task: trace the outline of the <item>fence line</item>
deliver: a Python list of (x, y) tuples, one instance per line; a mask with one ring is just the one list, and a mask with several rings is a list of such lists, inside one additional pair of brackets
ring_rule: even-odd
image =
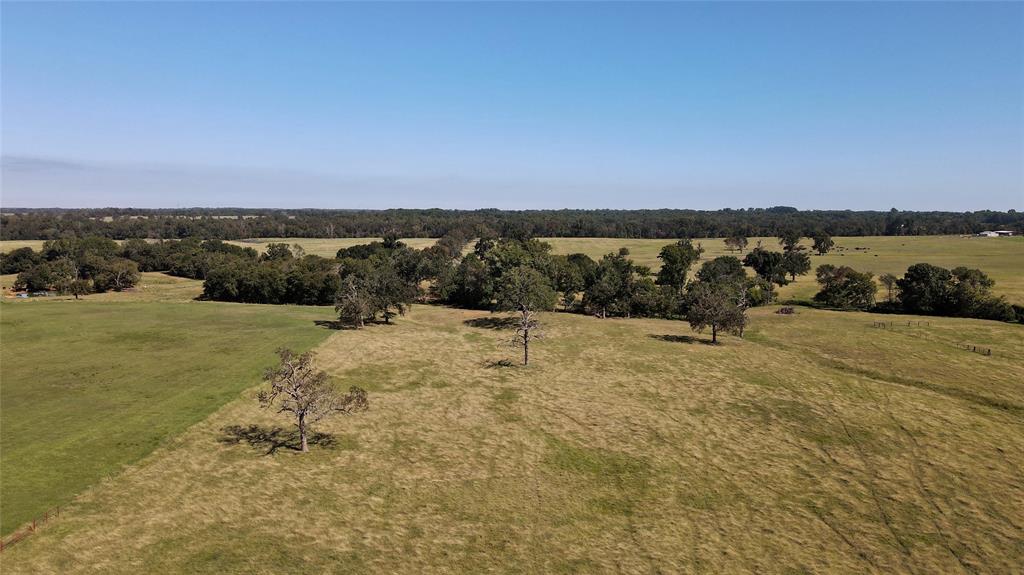
[(16, 532), (6, 539), (0, 537), (0, 552), (4, 551), (10, 547), (23, 540), (35, 532), (38, 527), (60, 516), (61, 508), (58, 506), (44, 512), (42, 516), (37, 517), (32, 520), (31, 524), (29, 524), (21, 530)]
[(894, 321), (872, 321), (872, 327), (879, 328), (913, 327), (931, 326), (929, 321), (906, 321), (905, 324), (902, 320), (898, 322)]
[(991, 348), (985, 348), (979, 347), (975, 345), (965, 344), (961, 344), (961, 347), (966, 350), (981, 354), (982, 355), (991, 356), (992, 352)]

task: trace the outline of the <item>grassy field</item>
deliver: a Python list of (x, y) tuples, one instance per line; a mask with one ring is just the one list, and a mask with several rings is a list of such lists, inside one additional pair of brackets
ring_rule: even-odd
[[(847, 265), (859, 271), (871, 271), (877, 276), (888, 272), (901, 277), (910, 265), (923, 262), (948, 268), (963, 266), (981, 269), (996, 281), (995, 293), (1006, 296), (1013, 303), (1024, 304), (1024, 237), (1000, 238), (983, 238), (948, 236), (927, 236), (893, 237), (872, 236), (868, 237), (835, 237), (837, 251), (824, 256), (812, 256), (812, 273), (778, 290), (781, 298), (809, 299), (819, 290), (813, 275), (813, 269), (822, 264)], [(657, 257), (661, 248), (673, 240), (620, 239), (610, 238), (543, 238), (551, 244), (555, 254), (584, 253), (596, 258), (624, 247), (628, 247), (634, 260), (657, 271), (661, 266)], [(722, 239), (700, 239), (707, 259), (723, 255), (738, 255), (727, 251)], [(771, 250), (780, 250), (777, 238), (750, 238), (749, 248), (753, 248), (759, 239)], [(811, 241), (804, 237), (803, 245), (810, 248)]]
[[(290, 245), (300, 244), (307, 253), (329, 258), (333, 258), (340, 248), (369, 243), (381, 238), (254, 238), (227, 242), (244, 247), (253, 247), (262, 253), (269, 243), (286, 243)], [(436, 238), (404, 238), (400, 240), (413, 248), (420, 249), (431, 246), (436, 242)]]
[[(368, 243), (381, 238), (285, 238), (254, 238), (226, 242), (244, 247), (252, 247), (261, 252), (265, 250), (268, 243), (275, 243), (300, 244), (307, 253), (333, 259), (339, 248)], [(30, 247), (39, 252), (44, 244), (44, 240), (5, 240), (0, 242), (0, 253), (5, 253), (24, 247)], [(415, 248), (420, 249), (432, 245), (436, 242), (436, 238), (407, 238), (400, 240)]]
[[(162, 273), (152, 272), (143, 272), (140, 276), (140, 280), (136, 287), (130, 290), (122, 292), (108, 292), (88, 295), (83, 300), (93, 302), (99, 301), (120, 302), (136, 301), (161, 302), (185, 302), (193, 300), (203, 292), (203, 282), (196, 280), (171, 276)], [(16, 274), (0, 275), (0, 288), (5, 292), (11, 288), (17, 278)], [(43, 301), (74, 300), (73, 296), (52, 296), (44, 298), (30, 298), (31, 302)], [(17, 300), (22, 304), (26, 300)]]
[(201, 282), (145, 273), (138, 291), (92, 295), (81, 301), (65, 298), (37, 298), (0, 303), (2, 385), (0, 393), (2, 408), (0, 471), (0, 533), (6, 534), (51, 506), (66, 503), (84, 489), (150, 453), (156, 447), (200, 421), (251, 385), (273, 356), (273, 350), (282, 344), (307, 349), (326, 337), (326, 329), (315, 327), (314, 320), (331, 319), (331, 309), (284, 306), (256, 306), (188, 301), (201, 291)]
[(25, 247), (29, 247), (36, 251), (40, 250), (44, 244), (44, 240), (2, 240), (0, 243), (0, 253), (4, 253)]
[[(530, 367), (494, 367), (493, 361), (518, 356), (498, 343), (507, 335), (484, 313), (418, 305), (395, 325), (334, 332), (317, 348), (320, 364), (340, 383), (370, 389), (371, 411), (321, 426), (325, 434), (307, 455), (297, 454), (289, 422), (257, 407), (251, 389), (133, 466), (83, 493), (61, 518), (0, 556), (4, 573), (323, 573), (467, 573), (748, 572), (781, 573), (1011, 573), (1024, 564), (1024, 365), (1020, 360), (1024, 331), (1017, 325), (933, 317), (927, 326), (882, 330), (870, 327), (875, 315), (800, 309), (793, 317), (755, 309), (747, 338), (713, 346), (683, 323), (661, 320), (603, 320), (577, 315), (547, 314), (549, 338), (535, 346)], [(27, 374), (15, 389), (49, 407), (17, 418), (11, 461), (35, 457), (53, 446), (82, 466), (92, 462), (63, 451), (63, 425), (81, 426), (67, 414), (90, 414), (91, 440), (105, 441), (128, 421), (164, 422), (171, 407), (153, 410), (148, 401), (117, 405), (106, 382), (159, 394), (190, 381), (220, 399), (257, 382), (257, 367), (268, 363), (267, 349), (280, 342), (281, 319), (270, 308), (197, 304), (98, 304), (63, 314), (77, 304), (4, 305), (4, 319), (26, 342), (4, 348), (4, 374)], [(66, 334), (88, 333), (107, 310), (140, 308), (109, 342), (100, 325), (86, 343)], [(179, 365), (184, 357), (253, 353), (230, 378), (212, 366)], [(64, 365), (102, 342), (117, 346), (117, 365)], [(224, 309), (267, 322), (262, 332), (239, 318), (209, 321)], [(212, 333), (190, 333), (193, 323), (179, 318), (200, 309)], [(187, 324), (187, 341), (162, 332), (177, 320)], [(991, 357), (960, 350), (962, 342), (992, 347)], [(4, 397), (4, 419), (21, 405)], [(38, 420), (49, 422), (31, 434), (26, 427)], [(118, 440), (133, 442), (145, 426)], [(93, 400), (115, 404), (93, 411)]]

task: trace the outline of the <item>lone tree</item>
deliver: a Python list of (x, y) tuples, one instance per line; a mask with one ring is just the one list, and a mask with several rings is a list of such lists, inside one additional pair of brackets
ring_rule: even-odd
[(366, 391), (353, 385), (346, 394), (342, 395), (332, 386), (326, 373), (313, 368), (313, 353), (296, 354), (291, 350), (282, 348), (277, 351), (281, 365), (267, 369), (263, 379), (271, 384), (270, 391), (260, 391), (257, 398), (264, 409), (278, 404), (278, 413), (291, 413), (296, 419), (302, 452), (308, 452), (307, 434), (310, 426), (331, 415), (347, 415), (366, 410), (368, 406)]
[(686, 317), (692, 328), (699, 332), (710, 327), (712, 334), (712, 343), (716, 343), (719, 330), (740, 335), (746, 323), (745, 304), (745, 289), (742, 284), (734, 278), (721, 278), (717, 281), (698, 281), (691, 283), (688, 295), (688, 307)]
[(521, 266), (508, 271), (502, 278), (503, 283), (497, 294), (497, 309), (518, 312), (515, 334), (511, 342), (513, 346), (523, 348), (523, 365), (528, 365), (530, 342), (544, 337), (537, 316), (537, 312), (549, 310), (554, 307), (557, 295), (545, 276), (536, 270), (526, 266)]
[(779, 242), (783, 249), (787, 252), (793, 251), (801, 249), (799, 245), (801, 237), (800, 231), (794, 228), (788, 228), (779, 233)]
[(741, 252), (746, 249), (748, 242), (747, 237), (740, 235), (732, 236), (725, 239), (725, 246), (727, 250)]
[(813, 249), (820, 255), (826, 255), (834, 246), (834, 242), (831, 237), (831, 236), (824, 232), (817, 232), (813, 237)]

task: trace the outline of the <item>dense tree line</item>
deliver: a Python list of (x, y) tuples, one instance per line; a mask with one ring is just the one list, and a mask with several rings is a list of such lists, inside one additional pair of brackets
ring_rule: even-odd
[(467, 230), (472, 237), (544, 237), (682, 238), (776, 236), (788, 231), (812, 238), (823, 232), (835, 236), (967, 234), (989, 229), (1024, 231), (1024, 215), (1013, 211), (944, 212), (868, 211), (802, 211), (787, 207), (709, 210), (549, 210), (505, 211), (489, 209), (469, 211), (430, 209), (356, 210), (282, 210), (226, 208), (162, 209), (27, 209), (5, 208), (0, 220), (0, 240), (52, 239), (97, 236), (115, 239), (181, 239), (190, 238), (230, 240), (254, 237), (380, 237), (391, 232), (403, 237), (440, 237), (457, 230)]
[(94, 238), (52, 240), (45, 242), (40, 252), (36, 252), (30, 248), (22, 248), (0, 256), (0, 274), (18, 274), (13, 286), (17, 290), (40, 291), (53, 291), (78, 297), (92, 292), (121, 291), (133, 287), (139, 279), (139, 265), (134, 261), (125, 257), (120, 246), (110, 238)]
[(886, 301), (876, 305), (875, 298), (877, 286), (871, 273), (857, 271), (847, 266), (822, 265), (816, 269), (816, 278), (822, 289), (814, 296), (815, 301), (832, 308), (971, 318), (1005, 321), (1024, 321), (1024, 307), (1012, 305), (1002, 297), (990, 293), (996, 283), (981, 270), (959, 267), (950, 270), (925, 263), (919, 263), (909, 267), (902, 278), (887, 273), (879, 279), (886, 290)]

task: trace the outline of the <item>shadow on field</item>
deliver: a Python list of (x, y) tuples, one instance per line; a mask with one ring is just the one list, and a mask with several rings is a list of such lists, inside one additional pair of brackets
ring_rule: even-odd
[[(255, 448), (266, 449), (265, 455), (273, 455), (278, 449), (286, 449), (294, 451), (300, 451), (300, 442), (298, 430), (285, 430), (279, 427), (267, 428), (257, 425), (251, 425), (247, 427), (232, 425), (222, 428), (224, 435), (218, 440), (221, 444), (236, 445), (243, 442)], [(329, 434), (313, 432), (307, 436), (308, 444), (329, 448), (335, 444), (335, 438)]]
[(315, 325), (329, 329), (336, 330), (353, 330), (358, 327), (335, 320), (334, 321), (328, 320), (315, 320), (314, 323)]
[(719, 345), (717, 343), (712, 342), (710, 338), (698, 338), (693, 336), (679, 335), (660, 335), (650, 334), (650, 338), (673, 343), (680, 343), (693, 344), (697, 343), (705, 345)]
[(513, 328), (517, 322), (516, 318), (510, 317), (483, 317), (465, 320), (463, 323), (468, 326), (478, 328), (500, 330)]
[[(334, 320), (314, 320), (314, 324), (318, 326), (333, 330), (356, 330), (360, 327)], [(365, 326), (385, 326), (389, 327), (395, 325), (394, 323), (387, 323), (382, 320), (365, 320)]]

